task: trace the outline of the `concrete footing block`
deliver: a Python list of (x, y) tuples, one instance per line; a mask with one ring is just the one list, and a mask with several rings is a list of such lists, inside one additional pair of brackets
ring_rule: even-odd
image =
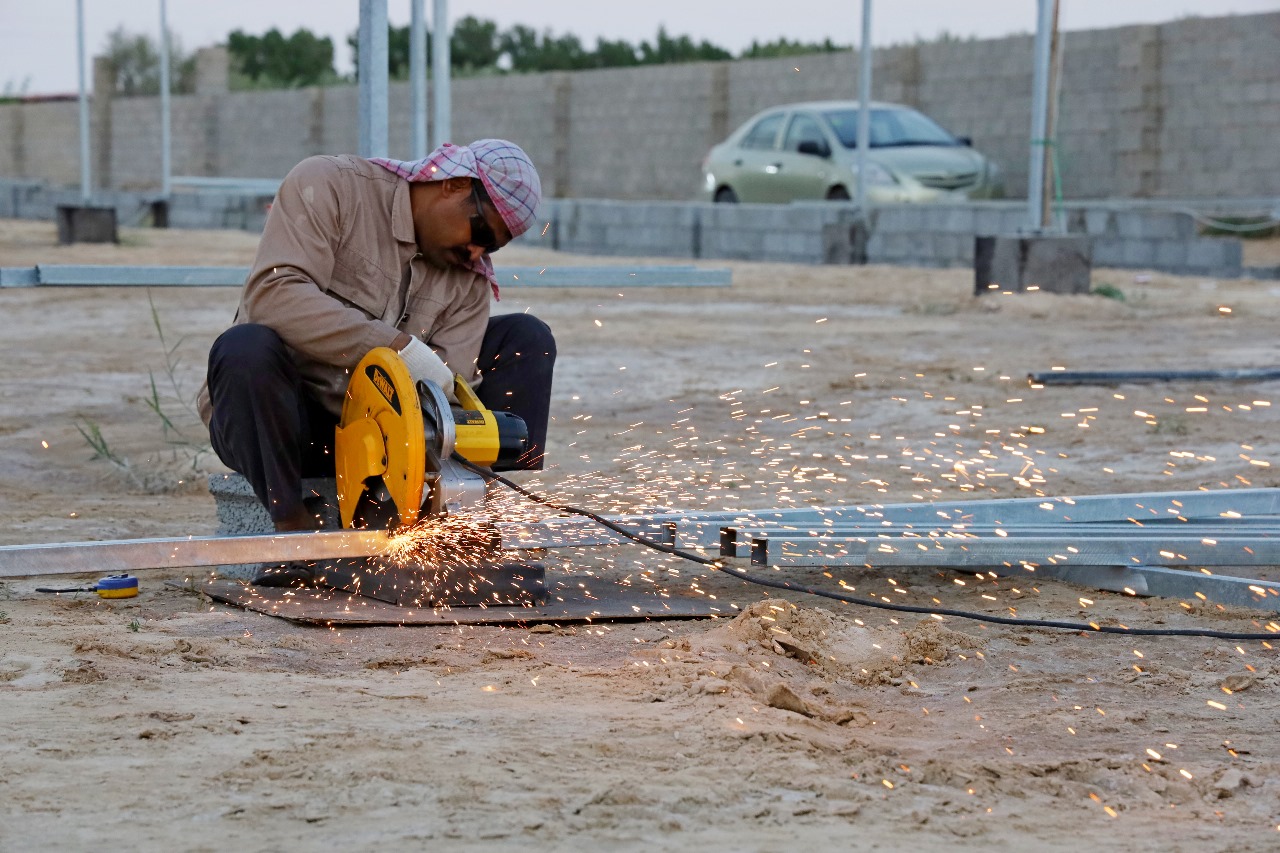
[(58, 205), (56, 209), (57, 230), (59, 243), (65, 245), (81, 242), (88, 243), (118, 243), (117, 213), (114, 207), (99, 207), (79, 205)]
[[(245, 478), (239, 473), (224, 474), (211, 474), (208, 479), (209, 490), (215, 501), (215, 509), (219, 523), (217, 535), (247, 535), (274, 532), (274, 523)], [(332, 478), (303, 479), (303, 494), (308, 505), (324, 516), (325, 525), (334, 528), (341, 527), (337, 512), (336, 481)], [(224, 577), (249, 578), (257, 574), (264, 564), (255, 563), (220, 566), (218, 572)]]
[(1081, 236), (977, 236), (974, 245), (975, 295), (993, 292), (1023, 292), (1031, 290), (1068, 294), (1088, 293), (1090, 289), (1091, 255), (1089, 238)]

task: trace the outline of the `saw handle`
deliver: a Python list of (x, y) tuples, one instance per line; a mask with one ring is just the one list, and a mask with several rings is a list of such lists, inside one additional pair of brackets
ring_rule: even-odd
[(454, 376), (455, 395), (460, 405), (451, 407), (457, 433), (456, 450), (469, 461), (498, 471), (518, 469), (518, 461), (528, 449), (528, 429), (523, 419), (511, 412), (487, 409), (461, 374)]

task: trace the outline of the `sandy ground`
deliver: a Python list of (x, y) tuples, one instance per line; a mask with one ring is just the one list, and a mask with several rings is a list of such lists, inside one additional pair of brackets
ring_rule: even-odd
[[(757, 588), (723, 587), (742, 615), (726, 620), (523, 627), (308, 629), (163, 587), (173, 573), (150, 571), (134, 601), (36, 594), (37, 578), (0, 583), (0, 850), (96, 849), (109, 839), (135, 850), (417, 849), (715, 849), (1272, 851), (1280, 845), (1277, 653), (1260, 643), (1187, 638), (1127, 638), (909, 616)], [(972, 296), (969, 271), (795, 266), (735, 263), (732, 289), (507, 290), (500, 310), (533, 310), (553, 326), (560, 344), (548, 471), (522, 481), (603, 510), (744, 507), (1276, 486), (1277, 410), (1268, 385), (1208, 384), (1029, 389), (1024, 376), (1035, 369), (1271, 367), (1280, 285), (1098, 269), (1094, 278), (1125, 297)], [(212, 533), (216, 525), (203, 474), (220, 469), (183, 400), (195, 392), (209, 343), (230, 320), (237, 292), (218, 289), (16, 289), (0, 291), (4, 365), (0, 381), (0, 544)], [(1124, 625), (1260, 630), (1258, 612), (1113, 595), (1050, 582), (922, 569), (840, 574), (857, 589), (905, 603)], [(51, 224), (0, 221), (0, 263), (248, 264), (257, 240), (241, 232), (127, 231), (122, 246), (57, 246)], [(630, 547), (565, 554), (568, 563), (681, 588), (700, 581), (700, 568)], [(622, 263), (513, 247), (507, 264)], [(96, 458), (81, 433), (97, 429), (116, 463)], [(168, 434), (148, 404), (154, 377), (160, 406), (179, 431)], [(772, 642), (782, 628), (804, 655)]]

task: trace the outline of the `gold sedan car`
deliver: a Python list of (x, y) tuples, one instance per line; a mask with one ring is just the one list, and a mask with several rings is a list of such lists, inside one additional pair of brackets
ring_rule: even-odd
[[(857, 180), (857, 132), (860, 104), (855, 101), (827, 101), (791, 104), (772, 108), (755, 115), (709, 153), (703, 163), (702, 199), (717, 202), (788, 202), (798, 200), (847, 200), (855, 195)], [(870, 145), (867, 154), (867, 190), (870, 201), (878, 203), (913, 202), (999, 198), (1003, 196), (1003, 178), (995, 163), (971, 147), (970, 140), (952, 135), (919, 111), (903, 105), (874, 102), (870, 105)]]

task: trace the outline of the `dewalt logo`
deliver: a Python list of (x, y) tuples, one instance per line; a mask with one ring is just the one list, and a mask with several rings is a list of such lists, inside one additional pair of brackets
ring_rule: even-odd
[(391, 378), (383, 368), (375, 364), (367, 367), (366, 374), (371, 382), (390, 404), (397, 414), (401, 414), (401, 408), (395, 388)]

